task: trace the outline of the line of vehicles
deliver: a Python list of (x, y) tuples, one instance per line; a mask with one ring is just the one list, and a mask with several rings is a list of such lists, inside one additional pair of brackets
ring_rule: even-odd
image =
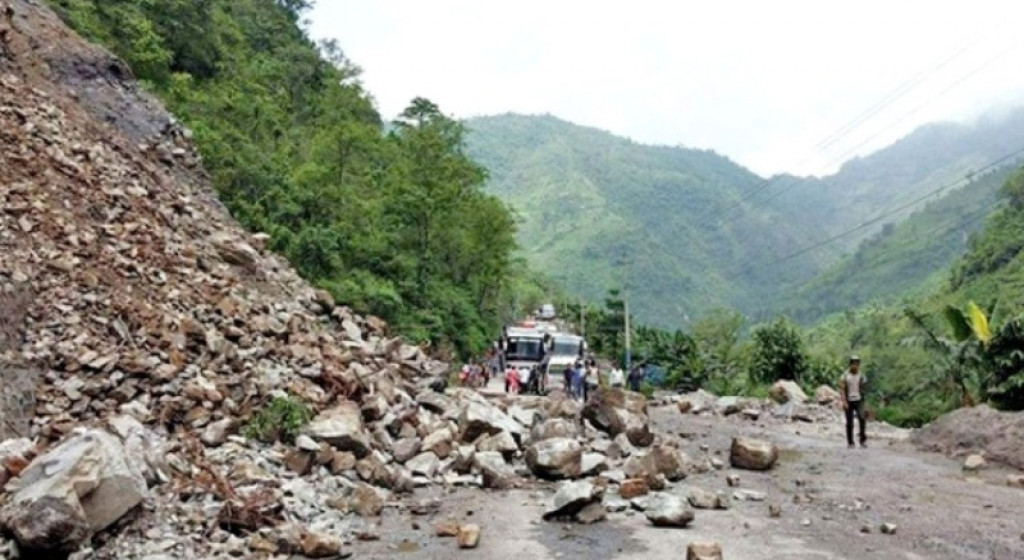
[(566, 325), (556, 320), (553, 306), (545, 305), (536, 314), (537, 319), (527, 319), (505, 327), (497, 343), (497, 347), (501, 371), (505, 372), (510, 367), (515, 369), (519, 374), (521, 393), (543, 394), (547, 392), (550, 374), (560, 374), (567, 366), (585, 358), (587, 354), (587, 346), (584, 338), (568, 330)]

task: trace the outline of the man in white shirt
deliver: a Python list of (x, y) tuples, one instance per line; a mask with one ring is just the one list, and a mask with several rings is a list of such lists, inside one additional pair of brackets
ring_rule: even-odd
[(616, 366), (610, 372), (608, 377), (609, 385), (614, 388), (622, 387), (624, 383), (624, 374), (623, 370)]
[(866, 447), (865, 419), (864, 414), (864, 397), (867, 380), (867, 376), (859, 371), (860, 361), (859, 356), (853, 355), (849, 361), (849, 368), (842, 374), (839, 384), (842, 408), (845, 412), (848, 447), (854, 447), (853, 430), (854, 413), (857, 417), (859, 428), (859, 442), (862, 447)]

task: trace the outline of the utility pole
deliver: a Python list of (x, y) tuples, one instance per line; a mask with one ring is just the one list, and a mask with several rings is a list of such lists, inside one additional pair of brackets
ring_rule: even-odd
[(624, 289), (624, 317), (625, 339), (625, 367), (627, 373), (631, 370), (631, 338), (630, 319), (628, 295), (628, 285)]
[(580, 316), (580, 333), (581, 337), (585, 340), (586, 334), (586, 328), (585, 317), (584, 304), (582, 296), (579, 296)]

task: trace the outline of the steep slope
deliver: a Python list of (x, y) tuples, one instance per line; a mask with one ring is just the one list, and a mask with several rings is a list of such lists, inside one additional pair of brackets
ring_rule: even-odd
[[(397, 413), (431, 424), (441, 417), (417, 406), (415, 398), (430, 377), (448, 369), (391, 334), (382, 320), (356, 315), (301, 279), (284, 259), (265, 250), (267, 236), (245, 232), (217, 201), (185, 130), (139, 87), (121, 62), (69, 32), (52, 12), (28, 0), (13, 2), (13, 26), (0, 20), (0, 301), (0, 476), (3, 481), (0, 550), (12, 550), (6, 538), (13, 534), (24, 557), (64, 558), (127, 513), (88, 555), (97, 558), (137, 558), (163, 554), (184, 558), (255, 557), (337, 549), (353, 534), (344, 512), (323, 504), (328, 495), (356, 489), (369, 499), (395, 486), (412, 488), (409, 471), (390, 460), (391, 441), (369, 433), (387, 433), (381, 418), (416, 433)], [(335, 437), (308, 428), (316, 451), (238, 437), (248, 422), (258, 434), (298, 428), (317, 412)], [(284, 499), (284, 481), (313, 495), (313, 499)], [(265, 412), (283, 408), (290, 416), (269, 425), (257, 422)], [(309, 476), (316, 457), (325, 468), (348, 476)], [(371, 465), (364, 483), (352, 466), (372, 455)], [(242, 540), (260, 528), (264, 537)], [(378, 412), (360, 413), (361, 404)]]
[(514, 297), (509, 286), (522, 284), (509, 261), (516, 244), (511, 214), (499, 199), (482, 192), (483, 172), (461, 154), (459, 127), (428, 100), (411, 100), (408, 114), (388, 132), (360, 80), (360, 70), (335, 43), (316, 44), (300, 26), (310, 2), (269, 0), (140, 1), (136, 0), (47, 0), (60, 17), (84, 37), (103, 45), (128, 63), (133, 74), (189, 128), (220, 200), (244, 226), (270, 234), (269, 247), (288, 258), (302, 276), (360, 313), (373, 313), (400, 327), (406, 335), (468, 355), (485, 347), (500, 327), (499, 314), (508, 312)]
[(875, 235), (861, 242), (856, 251), (830, 266), (805, 284), (780, 290), (782, 297), (767, 301), (758, 316), (769, 316), (782, 313), (809, 324), (827, 314), (859, 306), (870, 302), (885, 303), (908, 297), (919, 297), (937, 289), (950, 278), (947, 264), (964, 254), (969, 236), (981, 229), (996, 202), (996, 192), (1013, 171), (1012, 166), (993, 171), (981, 177), (916, 211), (903, 221), (888, 225)]
[[(723, 157), (707, 151), (640, 145), (598, 130), (573, 125), (549, 116), (505, 115), (470, 119), (469, 152), (490, 170), (489, 188), (520, 212), (520, 241), (529, 260), (587, 298), (598, 299), (608, 286), (621, 285), (627, 272), (640, 318), (660, 324), (677, 325), (710, 308), (725, 305), (756, 315), (765, 310), (782, 311), (797, 297), (788, 290), (803, 286), (869, 238), (964, 184), (974, 171), (1024, 146), (1023, 110), (965, 125), (947, 123), (925, 126), (880, 152), (846, 163), (837, 174), (825, 178), (774, 177), (765, 181)], [(946, 269), (954, 245), (944, 242), (917, 247), (914, 259), (921, 264), (914, 275), (904, 277), (881, 296), (894, 295), (929, 275)], [(907, 208), (826, 246), (776, 265), (777, 259), (905, 204)], [(835, 297), (823, 310), (861, 302), (869, 296), (841, 282), (862, 280), (836, 271), (818, 283), (850, 296)], [(940, 211), (950, 213), (977, 208), (991, 200), (991, 189), (962, 191)], [(736, 203), (737, 198), (750, 191), (756, 194)], [(795, 312), (808, 315), (799, 305)]]
[[(951, 187), (938, 193), (943, 195), (966, 183), (977, 172), (982, 172), (984, 166), (1010, 154), (1024, 149), (1024, 107), (1006, 114), (984, 117), (973, 123), (936, 123), (923, 126), (890, 146), (869, 155), (846, 162), (836, 174), (820, 178), (779, 177), (763, 195), (756, 197), (796, 220), (804, 220), (815, 228), (830, 233), (846, 230), (878, 214), (906, 204), (944, 186)], [(887, 223), (896, 223), (924, 205), (924, 201), (909, 207), (878, 224), (855, 233), (830, 245), (830, 251), (837, 255), (855, 248), (862, 241), (874, 235)], [(1000, 162), (1000, 167), (1012, 166), (1013, 160)]]
[(640, 145), (599, 130), (581, 127), (550, 117), (506, 115), (467, 121), (469, 153), (490, 170), (489, 190), (507, 200), (520, 215), (520, 241), (531, 263), (595, 301), (609, 288), (627, 283), (633, 288), (633, 308), (642, 319), (664, 325), (677, 325), (716, 306), (750, 307), (762, 288), (793, 278), (802, 278), (815, 267), (809, 258), (795, 260), (792, 267), (750, 274), (743, 264), (775, 257), (810, 240), (809, 233), (784, 221), (777, 212), (751, 209), (747, 218), (718, 224), (715, 219), (744, 191), (759, 183), (759, 178), (714, 152)]

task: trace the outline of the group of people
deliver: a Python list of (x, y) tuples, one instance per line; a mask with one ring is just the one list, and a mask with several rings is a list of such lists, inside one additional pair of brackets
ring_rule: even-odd
[(477, 362), (475, 358), (471, 358), (468, 363), (464, 364), (460, 370), (459, 375), (459, 382), (460, 386), (473, 387), (479, 387), (486, 386), (492, 375), (490, 364), (486, 363), (482, 364)]
[[(600, 386), (619, 388), (628, 382), (629, 390), (638, 391), (646, 374), (646, 361), (630, 369), (628, 376), (616, 365), (603, 376), (594, 357), (567, 365), (563, 371), (563, 389), (570, 398), (586, 401), (590, 393)], [(854, 447), (854, 421), (858, 424), (857, 440), (862, 447), (866, 447), (865, 412), (864, 404), (868, 377), (860, 370), (860, 358), (855, 355), (849, 357), (848, 367), (842, 374), (839, 381), (840, 403), (845, 415), (848, 447)], [(496, 353), (488, 356), (482, 364), (473, 359), (463, 366), (459, 374), (460, 385), (475, 387), (484, 386), (501, 371), (501, 362)], [(544, 373), (536, 366), (530, 370), (522, 370), (509, 366), (504, 371), (506, 393), (519, 394), (528, 383), (536, 382)]]

